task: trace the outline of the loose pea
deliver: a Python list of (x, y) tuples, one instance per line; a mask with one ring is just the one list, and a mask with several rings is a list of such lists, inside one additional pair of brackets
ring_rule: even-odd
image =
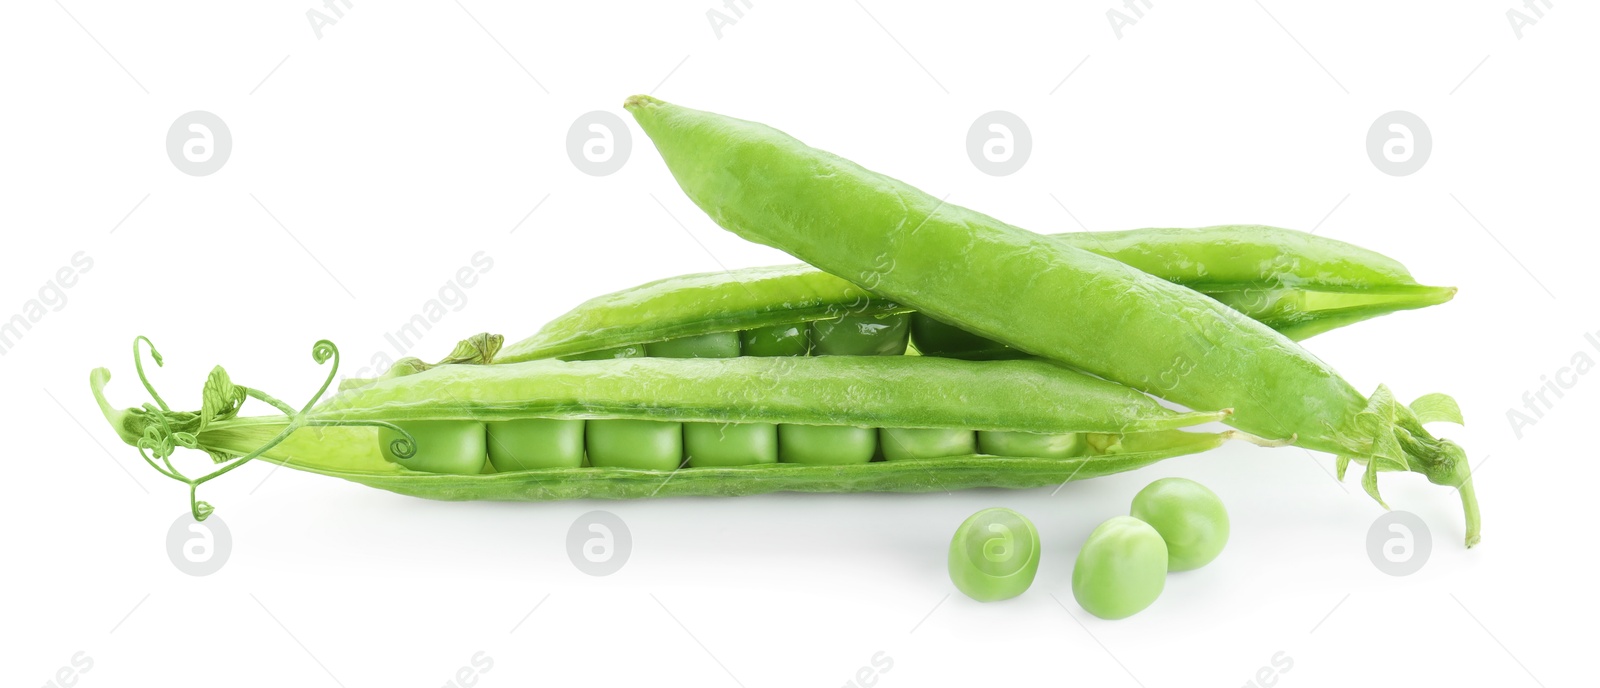
[(518, 420), (493, 422), (487, 424), (487, 444), (489, 461), (499, 473), (544, 468), (577, 467), (582, 465), (584, 456), (584, 421), (577, 419), (522, 419)]
[(1153, 482), (1137, 493), (1132, 504), (1131, 515), (1149, 524), (1161, 535), (1167, 546), (1169, 571), (1183, 571), (1198, 568), (1215, 559), (1223, 549), (1228, 539), (1230, 529), (1229, 518), (1219, 497), (1212, 491), (1196, 482), (1181, 478), (1165, 478)]
[(1025, 432), (981, 431), (978, 434), (978, 445), (981, 453), (999, 456), (1050, 458), (1070, 458), (1082, 455), (1087, 449), (1083, 433), (1050, 434)]
[(740, 346), (742, 354), (746, 356), (805, 356), (811, 352), (810, 327), (804, 323), (757, 328), (740, 332)]
[(693, 422), (684, 424), (684, 442), (689, 467), (734, 466), (777, 462), (777, 425), (769, 423), (714, 423)]
[(951, 541), (948, 557), (948, 569), (952, 581), (960, 591), (977, 601), (986, 602), (1013, 598), (1028, 590), (1035, 577), (1039, 562), (1039, 536), (1031, 521), (1015, 511), (1004, 508), (991, 508), (977, 512), (960, 525)]
[(904, 355), (907, 346), (909, 333), (909, 317), (906, 313), (888, 316), (862, 315), (815, 321), (810, 324), (814, 355)]
[(682, 422), (622, 419), (588, 420), (586, 431), (586, 442), (590, 463), (597, 467), (612, 467), (667, 471), (677, 469), (683, 461)]
[(1159, 533), (1149, 524), (1130, 516), (1118, 516), (1101, 523), (1089, 536), (1075, 562), (1072, 581), (1074, 597), (1083, 608), (1098, 617), (1113, 620), (1128, 617), (1146, 608), (1157, 599), (1163, 589), (1168, 565), (1167, 548)]
[(634, 344), (613, 348), (592, 351), (561, 357), (565, 360), (573, 361), (600, 360), (623, 358), (637, 358), (646, 357), (645, 345)]
[(685, 337), (646, 344), (645, 351), (648, 356), (664, 358), (732, 358), (740, 356), (740, 338), (738, 332), (714, 332), (701, 335)]
[(882, 428), (879, 435), (884, 459), (890, 460), (949, 457), (976, 454), (975, 434), (969, 430), (888, 428)]
[(394, 424), (409, 433), (415, 441), (415, 454), (408, 458), (398, 458), (394, 451), (396, 442), (404, 442), (404, 435), (385, 427), (379, 427), (380, 448), (385, 458), (411, 470), (434, 473), (473, 475), (482, 473), (486, 460), (484, 423), (476, 421), (446, 420), (421, 420), (417, 421), (399, 421)]
[(877, 434), (874, 429), (845, 426), (782, 424), (778, 426), (778, 455), (781, 462), (820, 465), (862, 464), (870, 462), (877, 448)]

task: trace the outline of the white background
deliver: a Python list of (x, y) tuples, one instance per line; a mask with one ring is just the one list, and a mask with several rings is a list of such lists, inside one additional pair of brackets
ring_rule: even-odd
[[(1572, 685), (1592, 681), (1592, 524), (1597, 459), (1591, 439), (1600, 385), (1584, 376), (1518, 438), (1505, 414), (1579, 355), (1600, 360), (1583, 333), (1600, 331), (1594, 286), (1595, 8), (1559, 1), (1517, 37), (1505, 13), (1521, 2), (1160, 2), (1116, 36), (1105, 13), (1121, 3), (758, 2), (716, 36), (704, 2), (513, 3), (481, 0), (355, 4), (317, 37), (301, 3), (131, 3), (32, 0), (10, 4), (0, 36), (4, 251), (0, 255), (0, 319), (17, 314), (81, 250), (94, 264), (0, 360), (0, 418), (4, 418), (4, 683), (46, 686), (78, 656), (77, 686), (168, 685), (449, 686), (480, 651), (493, 668), (467, 678), (484, 687), (540, 684), (848, 685), (879, 655), (878, 686), (970, 685), (1017, 679), (1094, 686), (1250, 685), (1279, 652), (1293, 664), (1275, 685)], [(169, 359), (152, 377), (174, 407), (193, 408), (210, 365), (298, 405), (322, 379), (309, 348), (320, 337), (340, 343), (352, 375), (377, 354), (443, 356), (458, 338), (487, 329), (517, 339), (589, 296), (676, 274), (792, 261), (719, 230), (682, 195), (637, 127), (629, 161), (613, 176), (586, 176), (565, 153), (571, 122), (637, 92), (769, 124), (958, 203), (1042, 232), (1253, 222), (1310, 230), (1396, 256), (1422, 281), (1461, 287), (1453, 304), (1362, 324), (1308, 342), (1363, 392), (1385, 381), (1404, 399), (1439, 390), (1457, 396), (1469, 425), (1446, 432), (1470, 450), (1485, 518), (1482, 546), (1462, 549), (1459, 502), (1417, 475), (1384, 476), (1390, 505), (1419, 514), (1432, 531), (1432, 558), (1409, 578), (1382, 574), (1366, 556), (1367, 529), (1382, 512), (1351, 480), (1335, 484), (1329, 456), (1236, 446), (1062, 489), (907, 496), (803, 495), (601, 503), (500, 504), (426, 502), (258, 462), (203, 489), (233, 533), (232, 558), (213, 576), (189, 577), (169, 562), (165, 533), (186, 505), (183, 486), (151, 473), (99, 418), (86, 385), (91, 367), (110, 366), (114, 403), (143, 403), (128, 353), (134, 335), (150, 335)], [(1235, 525), (1228, 550), (1208, 568), (1173, 576), (1157, 604), (1129, 621), (1101, 622), (1072, 602), (1070, 564), (1086, 534), (1152, 479), (1170, 474), (1199, 479), (1225, 498)], [(944, 571), (947, 539), (965, 516), (985, 506), (1012, 506), (1035, 520), (1045, 547), (1036, 584), (1021, 598), (984, 606), (955, 593)], [(634, 550), (619, 574), (592, 578), (569, 562), (564, 539), (575, 517), (602, 507), (629, 524)], [(1033, 132), (1032, 159), (1013, 176), (987, 177), (966, 156), (967, 127), (992, 109), (1018, 114)], [(1433, 133), (1432, 158), (1412, 176), (1383, 175), (1365, 153), (1367, 127), (1392, 109), (1417, 113)], [(216, 113), (232, 131), (232, 157), (210, 177), (181, 174), (163, 150), (168, 126), (192, 109)], [(408, 320), (481, 250), (494, 264), (415, 349), (397, 353), (383, 336)]]

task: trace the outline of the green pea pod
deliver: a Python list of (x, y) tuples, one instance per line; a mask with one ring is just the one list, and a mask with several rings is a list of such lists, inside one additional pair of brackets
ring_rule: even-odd
[[(189, 485), (196, 519), (212, 511), (194, 495), (198, 486), (259, 457), (296, 469), (338, 477), (403, 494), (450, 500), (533, 500), (698, 495), (737, 495), (770, 492), (940, 491), (971, 487), (1035, 487), (1134, 469), (1165, 458), (1204, 451), (1234, 437), (1256, 441), (1238, 432), (1207, 433), (1180, 430), (1226, 417), (1228, 412), (1177, 412), (1134, 390), (1042, 361), (973, 362), (921, 357), (750, 357), (720, 360), (650, 358), (444, 366), (347, 390), (318, 405), (338, 369), (338, 351), (326, 340), (315, 347), (316, 361), (334, 363), (322, 390), (299, 411), (256, 389), (235, 384), (219, 367), (208, 380), (201, 413), (173, 412), (144, 378), (138, 339), (135, 344), (136, 369), (155, 403), (116, 410), (103, 395), (111, 374), (102, 367), (91, 374), (91, 387), (107, 421), (158, 472)], [(777, 463), (679, 468), (670, 470), (571, 465), (483, 474), (483, 427), (534, 419), (599, 422), (770, 423), (1048, 433), (1091, 433), (1090, 451), (1064, 458), (967, 454), (840, 465)], [(191, 479), (170, 462), (178, 446), (205, 451), (222, 467)], [(284, 415), (239, 418), (240, 407), (251, 398), (271, 404)], [(471, 450), (478, 455), (426, 461), (428, 472), (407, 465), (412, 459)]]
[[(648, 96), (634, 96), (625, 103), (687, 195), (719, 225), (749, 240), (774, 247), (881, 296), (1023, 352), (1052, 359), (1193, 408), (1235, 408), (1229, 423), (1250, 433), (1337, 454), (1341, 469), (1352, 460), (1367, 464), (1362, 486), (1378, 502), (1377, 472), (1409, 469), (1436, 483), (1458, 488), (1466, 518), (1465, 541), (1469, 547), (1479, 539), (1479, 518), (1465, 453), (1458, 445), (1429, 435), (1416, 415), (1382, 386), (1368, 399), (1330, 367), (1281, 334), (1208, 297), (1130, 266), (945, 202), (906, 184), (805, 144), (769, 126), (668, 104)], [(1073, 325), (1065, 328), (1053, 314), (1069, 314)]]
[[(1190, 229), (1159, 228), (1051, 235), (1057, 241), (1111, 258), (1207, 295), (1297, 340), (1395, 311), (1427, 307), (1449, 301), (1456, 289), (1418, 284), (1401, 264), (1383, 255), (1347, 243), (1292, 230), (1258, 225), (1228, 225)], [(580, 355), (602, 350), (720, 332), (741, 331), (854, 315), (888, 315), (912, 311), (909, 307), (875, 295), (847, 281), (804, 265), (756, 268), (672, 277), (594, 298), (545, 325), (537, 334), (507, 347), (494, 362), (510, 362)], [(942, 334), (936, 320), (914, 320), (922, 353), (987, 359), (1003, 355), (1001, 346), (966, 333)]]

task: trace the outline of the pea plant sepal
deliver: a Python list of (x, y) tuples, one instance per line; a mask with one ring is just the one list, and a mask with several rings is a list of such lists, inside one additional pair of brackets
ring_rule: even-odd
[(1367, 407), (1355, 416), (1355, 424), (1368, 439), (1365, 444), (1337, 454), (1336, 477), (1342, 481), (1351, 462), (1366, 465), (1361, 480), (1362, 488), (1385, 509), (1389, 508), (1378, 489), (1378, 473), (1408, 471), (1420, 473), (1434, 484), (1456, 488), (1462, 501), (1465, 520), (1465, 545), (1470, 548), (1479, 542), (1481, 535), (1480, 514), (1467, 455), (1461, 446), (1447, 439), (1436, 438), (1423, 427), (1424, 423), (1445, 422), (1463, 425), (1463, 418), (1457, 402), (1450, 396), (1440, 393), (1429, 394), (1418, 398), (1409, 405), (1400, 404), (1386, 385), (1382, 385), (1369, 397)]
[[(90, 380), (91, 388), (102, 413), (124, 442), (137, 448), (142, 458), (156, 471), (189, 486), (191, 512), (196, 521), (203, 521), (213, 513), (214, 505), (196, 498), (199, 486), (232, 471), (267, 452), (303, 427), (362, 426), (382, 427), (401, 433), (389, 449), (399, 456), (412, 456), (416, 450), (415, 439), (405, 430), (382, 420), (310, 419), (310, 411), (330, 386), (338, 370), (339, 356), (337, 347), (330, 341), (320, 340), (313, 345), (312, 358), (319, 365), (331, 362), (326, 379), (309, 401), (299, 411), (263, 391), (234, 383), (223, 367), (215, 366), (202, 387), (202, 407), (199, 412), (173, 411), (150, 382), (144, 370), (140, 344), (144, 344), (157, 367), (164, 366), (164, 358), (148, 338), (140, 336), (134, 339), (133, 354), (137, 375), (154, 402), (131, 408), (115, 409), (104, 397), (104, 389), (112, 377), (110, 371), (104, 367), (91, 370)], [(281, 431), (253, 451), (239, 454), (204, 445), (198, 437), (213, 424), (236, 419), (246, 400), (252, 398), (272, 406), (289, 419)], [(204, 451), (219, 468), (192, 479), (175, 467), (171, 459), (178, 447)]]

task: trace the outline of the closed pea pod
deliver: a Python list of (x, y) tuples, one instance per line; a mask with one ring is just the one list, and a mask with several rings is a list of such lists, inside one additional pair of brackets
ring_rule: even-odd
[[(1369, 397), (1361, 394), (1329, 366), (1266, 325), (1197, 292), (1153, 276), (1130, 265), (1038, 235), (928, 195), (910, 185), (810, 147), (771, 127), (669, 104), (648, 96), (633, 96), (624, 105), (650, 137), (684, 192), (721, 226), (749, 240), (775, 247), (876, 294), (978, 335), (1195, 408), (1236, 408), (1228, 423), (1252, 433), (1336, 454), (1341, 476), (1351, 460), (1367, 465), (1362, 486), (1379, 503), (1378, 472), (1410, 469), (1457, 491), (1464, 509), (1468, 547), (1479, 541), (1479, 514), (1464, 450), (1450, 441), (1436, 438), (1422, 426), (1428, 420), (1459, 420), (1459, 410), (1447, 396), (1427, 395), (1407, 407), (1382, 386)], [(1064, 327), (1038, 315), (1068, 309), (1073, 313), (1073, 327)], [(1232, 248), (1221, 244), (1200, 257), (1225, 254)], [(1014, 288), (1019, 275), (1027, 279), (1027, 289)]]

